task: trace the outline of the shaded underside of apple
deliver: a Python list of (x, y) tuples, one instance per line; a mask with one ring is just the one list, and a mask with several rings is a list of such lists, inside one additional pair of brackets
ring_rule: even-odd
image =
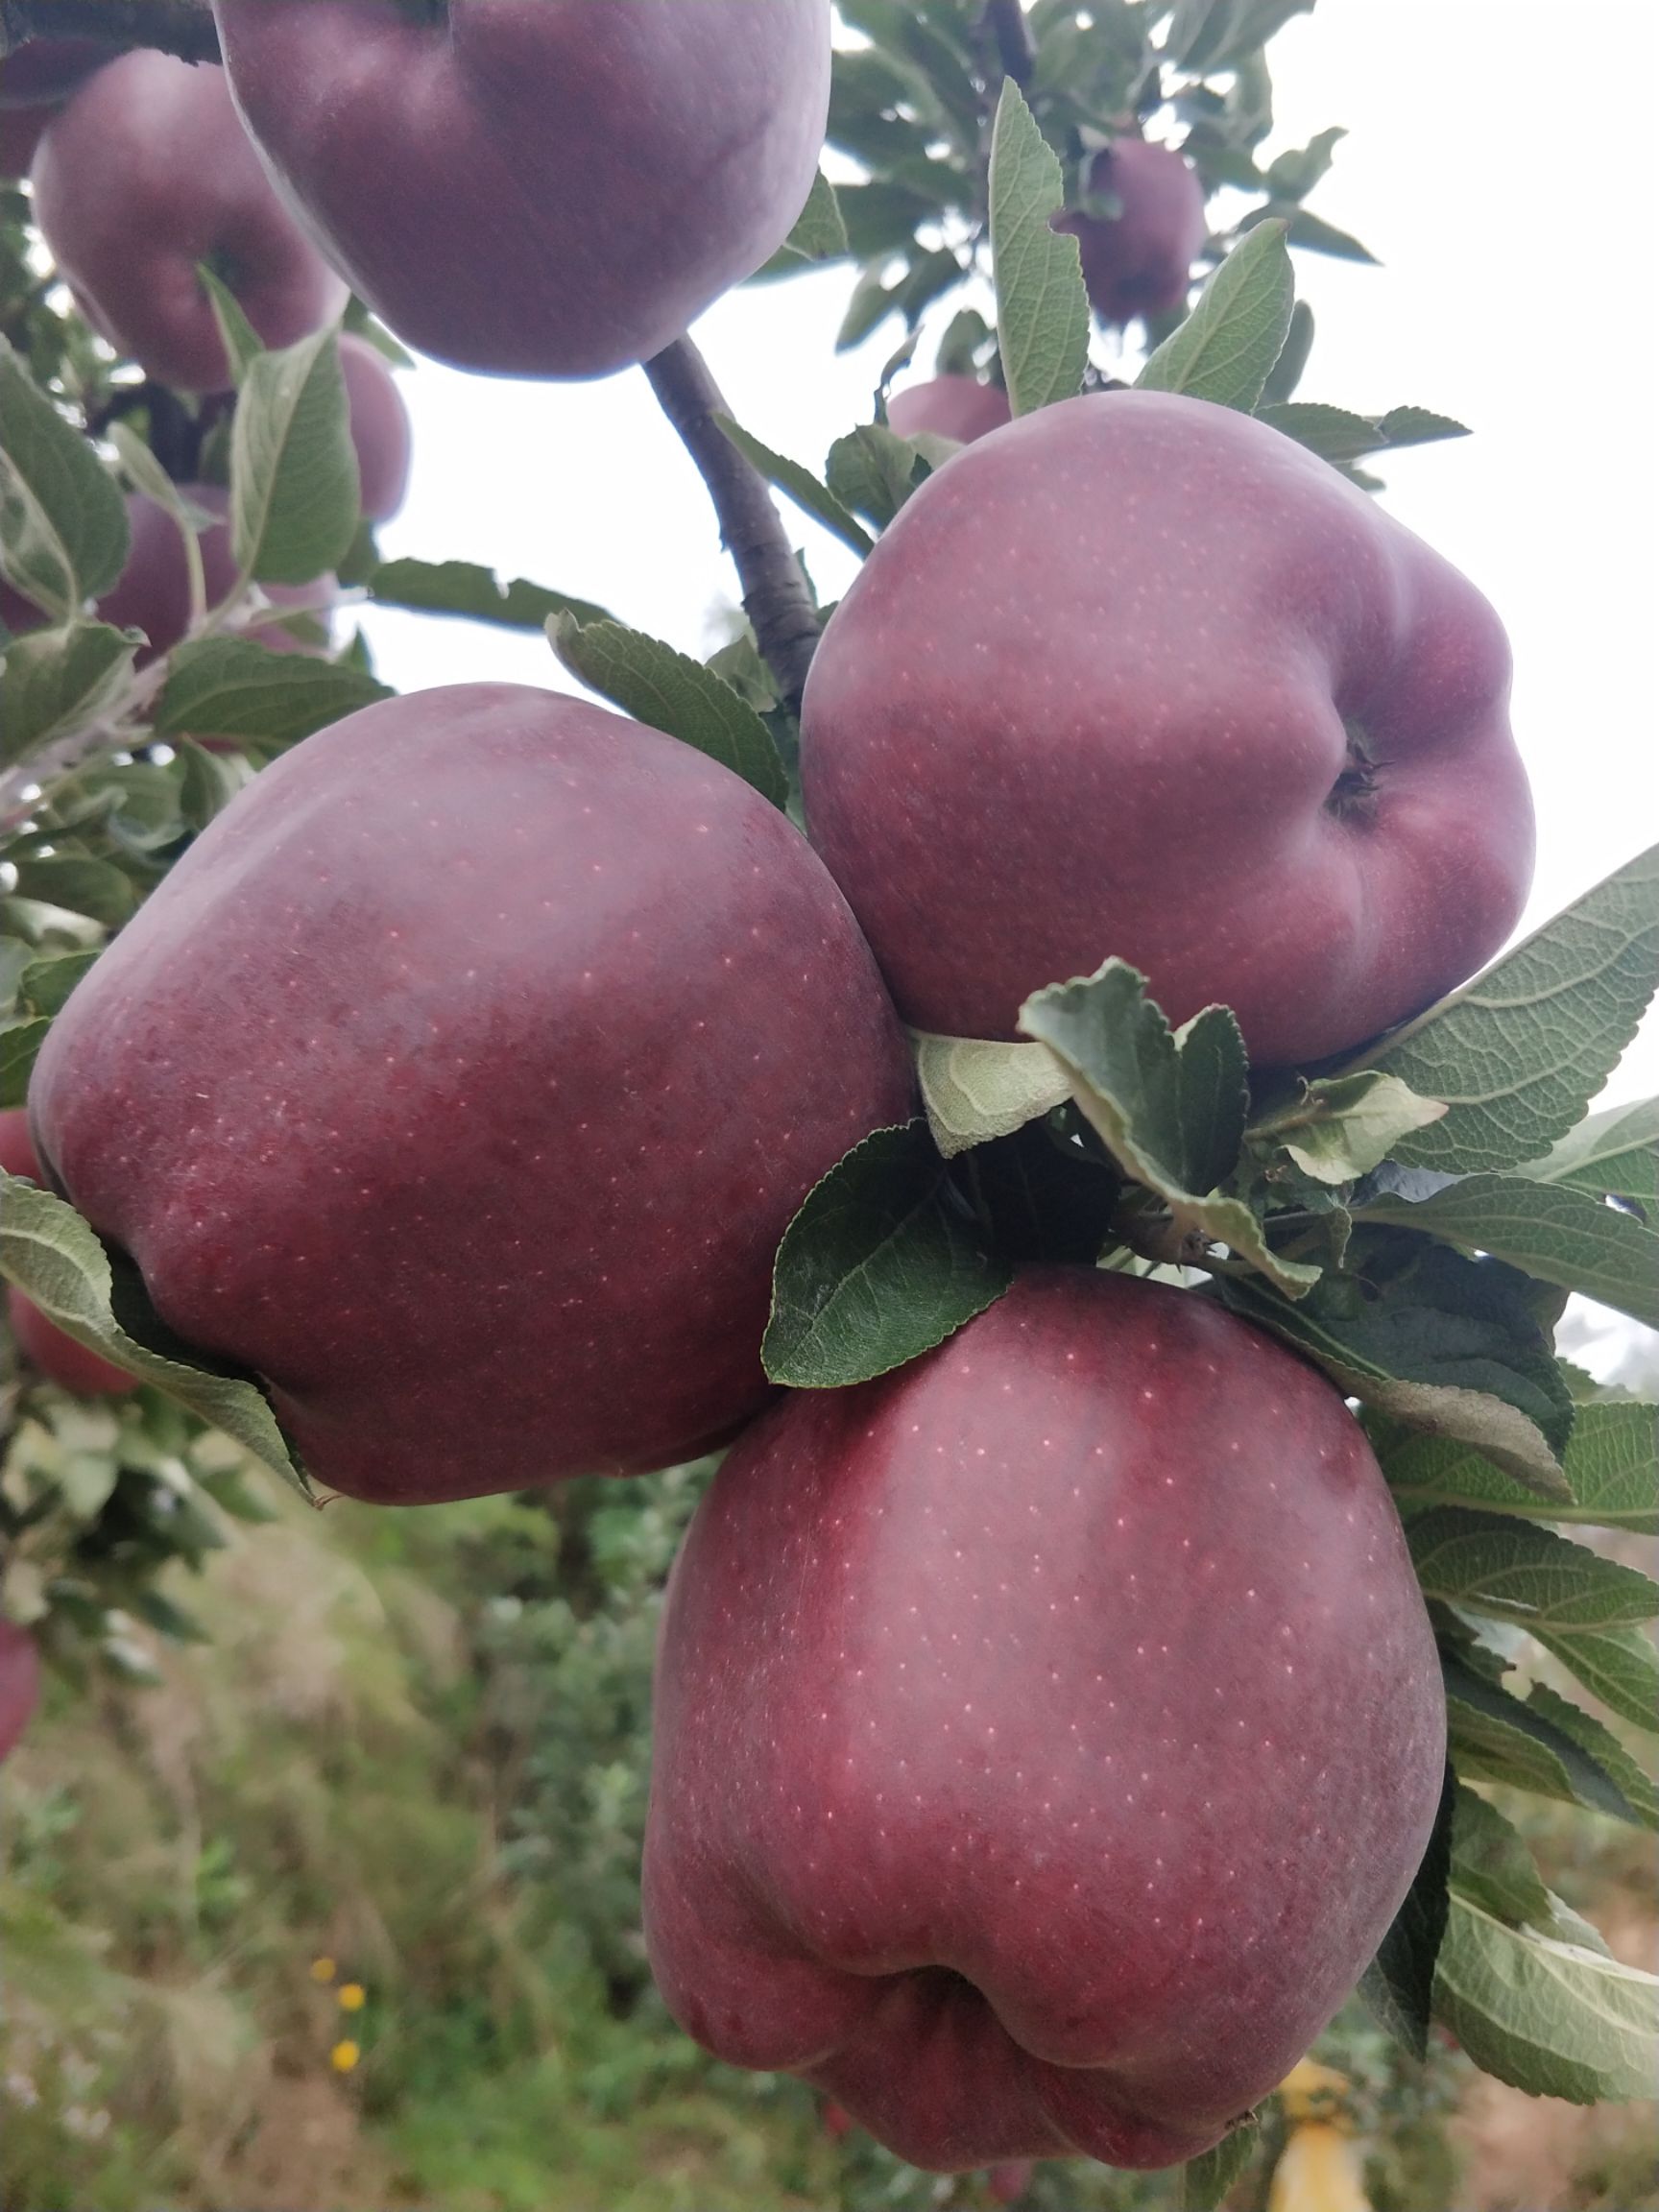
[(951, 458), (905, 505), (830, 619), (805, 692), (801, 767), (808, 830), (863, 925), (904, 1020), (928, 1032), (1011, 1037), (1024, 998), (1118, 956), (1139, 968), (1174, 1023), (1217, 1001), (1234, 1007), (1258, 1064), (1299, 1067), (1359, 1045), (1452, 990), (1499, 949), (1520, 914), (1531, 877), (1534, 827), (1528, 787), (1508, 727), (1509, 651), (1499, 618), (1472, 584), (1323, 460), (1240, 412), (1169, 394), (1127, 392), (1079, 397), (1024, 417)]
[(222, 45), (240, 109), (274, 170), (351, 285), (406, 343), (463, 368), (503, 374), (581, 377), (608, 374), (655, 355), (720, 295), (766, 261), (791, 229), (816, 173), (828, 106), (830, 51), (829, 0), (608, 0), (604, 7), (547, 6), (544, 0), (454, 0), (443, 11), (397, 10), (371, 0), (215, 0)]
[(758, 1358), (778, 1239), (807, 1190), (862, 1135), (909, 1112), (909, 1058), (867, 948), (823, 866), (784, 817), (735, 776), (684, 744), (571, 698), (525, 686), (471, 685), (389, 701), (329, 727), (266, 770), (207, 830), (83, 981), (49, 1033), (30, 1087), (36, 1138), (72, 1201), (138, 1264), (157, 1313), (185, 1341), (257, 1373), (317, 1479), (361, 1497), (406, 1503), (514, 1488), (578, 1472), (634, 1472), (693, 1455), (754, 1414), (769, 1395)]
[(1278, 2081), (1344, 2000), (1388, 1927), (1425, 1850), (1442, 1785), (1446, 1717), (1432, 1636), (1394, 1507), (1365, 1438), (1334, 1389), (1285, 1350), (1199, 1296), (1087, 1269), (1035, 1269), (945, 1346), (891, 1377), (844, 1390), (790, 1394), (733, 1449), (698, 1513), (671, 1580), (659, 1660), (644, 1906), (652, 1966), (671, 2012), (701, 2043), (731, 2063), (804, 2073), (906, 2160), (942, 2171), (1078, 2151), (1118, 2165), (1160, 2166), (1201, 2153)]

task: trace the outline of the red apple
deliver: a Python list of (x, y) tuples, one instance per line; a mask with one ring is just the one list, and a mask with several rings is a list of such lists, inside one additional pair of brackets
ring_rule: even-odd
[(40, 1671), (37, 1649), (33, 1638), (22, 1627), (0, 1618), (0, 1762), (8, 1757), (25, 1732), (38, 1702)]
[[(125, 1395), (137, 1387), (135, 1379), (60, 1330), (16, 1288), (8, 1286), (8, 1317), (18, 1351), (33, 1369), (63, 1388), (81, 1396)], [(44, 1178), (29, 1134), (27, 1111), (21, 1108), (0, 1111), (0, 1170), (44, 1185)], [(0, 1685), (0, 1714), (5, 1704), (4, 1687)], [(4, 1653), (0, 1647), (0, 1673), (4, 1668)], [(0, 1740), (4, 1739), (4, 1723), (0, 1718)]]
[(866, 947), (823, 866), (783, 816), (735, 776), (684, 744), (574, 699), (524, 686), (476, 684), (390, 700), (332, 725), (270, 766), (216, 818), (81, 983), (47, 1037), (30, 1085), (36, 1140), (74, 1203), (138, 1264), (157, 1313), (183, 1340), (262, 1376), (280, 1418), (319, 1480), (362, 1498), (409, 1503), (511, 1489), (579, 1472), (631, 1472), (691, 1456), (735, 1431), (770, 1395), (759, 1362), (777, 1241), (806, 1191), (862, 1135), (909, 1112), (909, 1058)]
[(1012, 2160), (998, 2163), (991, 2168), (987, 2176), (988, 2193), (995, 2203), (1007, 2206), (1017, 2204), (1030, 2188), (1034, 2177), (1035, 2164), (1033, 2160)]
[(854, 1389), (790, 1393), (731, 1453), (695, 1518), (670, 1582), (658, 1663), (643, 1903), (651, 1963), (669, 2010), (701, 2044), (731, 2064), (804, 2074), (903, 2159), (938, 2171), (1081, 2152), (1118, 2166), (1161, 2167), (1203, 2152), (1283, 2078), (1355, 1985), (1401, 1903), (1430, 1838), (1444, 1771), (1445, 1710), (1433, 1638), (1392, 1501), (1364, 1436), (1335, 1390), (1289, 1353), (1201, 1296), (1086, 1269), (1023, 1273), (1006, 1297), (923, 1360)]
[(888, 403), (888, 424), (895, 433), (907, 439), (929, 434), (968, 444), (1007, 423), (1012, 418), (1007, 395), (1001, 388), (967, 375), (944, 374), (891, 395)]
[(387, 360), (369, 341), (354, 333), (344, 333), (339, 342), (340, 360), (349, 410), (349, 429), (358, 463), (361, 511), (373, 523), (390, 519), (403, 504), (410, 471), (412, 442), (410, 417)]
[(1265, 1066), (1300, 1066), (1354, 1047), (1437, 999), (1497, 950), (1519, 916), (1530, 879), (1534, 829), (1527, 783), (1507, 727), (1509, 648), (1494, 611), (1461, 575), (1321, 459), (1243, 413), (1167, 394), (1129, 392), (1081, 397), (1026, 416), (953, 458), (902, 510), (828, 624), (805, 691), (801, 761), (808, 830), (863, 925), (904, 1019), (925, 1031), (1009, 1037), (1027, 995), (1119, 956), (1141, 969), (1172, 1022), (1218, 1000), (1237, 1010), (1254, 1059)]
[(1187, 297), (1192, 266), (1208, 232), (1204, 189), (1192, 167), (1174, 150), (1125, 135), (1096, 156), (1090, 170), (1089, 191), (1117, 200), (1120, 212), (1108, 218), (1074, 209), (1055, 219), (1053, 228), (1077, 236), (1086, 287), (1097, 318), (1105, 325), (1123, 325), (1136, 317), (1178, 308)]
[(760, 266), (786, 237), (807, 195), (821, 149), (828, 104), (830, 46), (829, 0), (608, 0), (605, 6), (548, 5), (546, 0), (453, 0), (443, 8), (397, 6), (391, 0), (216, 0), (215, 12), (230, 83), (249, 128), (334, 261), (377, 314), (408, 344), (463, 368), (508, 374), (589, 378), (641, 362), (670, 343), (721, 294)]
[(260, 338), (271, 348), (294, 344), (342, 311), (347, 289), (284, 210), (238, 120), (222, 69), (189, 64), (156, 51), (132, 51), (100, 69), (54, 118), (41, 140), (32, 173), (34, 211), (43, 236), (80, 308), (118, 351), (132, 356), (157, 381), (182, 391), (211, 393), (229, 388), (231, 371), (197, 265), (206, 262), (228, 284)]

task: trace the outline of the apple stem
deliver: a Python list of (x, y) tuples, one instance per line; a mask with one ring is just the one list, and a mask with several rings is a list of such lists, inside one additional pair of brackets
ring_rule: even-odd
[(764, 478), (727, 437), (718, 419), (732, 413), (701, 353), (688, 337), (681, 337), (643, 366), (654, 393), (697, 467), (716, 511), (723, 542), (738, 571), (743, 606), (761, 654), (790, 712), (799, 716), (805, 683), (822, 628), (805, 579)]
[(154, 48), (191, 62), (219, 61), (220, 54), (216, 25), (208, 0), (0, 0), (0, 58), (35, 38), (82, 38), (101, 41), (114, 49)]

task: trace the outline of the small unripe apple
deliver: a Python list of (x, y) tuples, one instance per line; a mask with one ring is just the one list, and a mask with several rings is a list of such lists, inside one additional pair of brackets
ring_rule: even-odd
[(808, 830), (859, 918), (904, 1019), (920, 1030), (988, 1039), (1011, 1037), (1027, 996), (1119, 957), (1141, 970), (1172, 1023), (1218, 1001), (1236, 1009), (1254, 1062), (1298, 1068), (1362, 1045), (1459, 984), (1501, 948), (1526, 902), (1534, 854), (1531, 797), (1508, 727), (1509, 646), (1496, 613), (1467, 579), (1324, 461), (1247, 414), (1180, 396), (1130, 390), (1076, 398), (1031, 413), (953, 457), (902, 509), (828, 622), (805, 688), (800, 757)]
[(734, 1446), (698, 1509), (670, 1580), (659, 1645), (643, 1916), (652, 1967), (670, 2012), (727, 2063), (801, 2074), (905, 2160), (939, 2171), (1081, 2152), (1116, 2165), (1158, 2167), (1203, 2153), (1281, 2080), (1346, 1998), (1386, 1932), (1426, 1850), (1442, 1789), (1446, 1708), (1432, 1632), (1390, 1493), (1359, 1425), (1321, 1375), (1204, 1296), (1084, 1268), (1037, 1268), (941, 1347), (891, 1375), (849, 1389), (790, 1392)]
[(358, 464), (362, 514), (375, 524), (390, 519), (401, 508), (407, 490), (412, 455), (412, 434), (409, 415), (390, 365), (374, 346), (357, 333), (346, 332), (339, 340), (340, 362), (349, 409), (349, 430)]
[(1095, 216), (1079, 208), (1055, 218), (1053, 228), (1077, 236), (1086, 288), (1097, 318), (1105, 325), (1122, 325), (1139, 316), (1169, 311), (1186, 301), (1193, 263), (1207, 236), (1204, 189), (1190, 164), (1176, 151), (1125, 134), (1097, 156), (1090, 170), (1089, 192), (1116, 199), (1121, 211), (1112, 216)]
[(196, 272), (205, 262), (228, 286), (263, 343), (276, 349), (295, 343), (340, 314), (347, 288), (283, 207), (236, 115), (223, 69), (207, 64), (192, 65), (156, 51), (136, 50), (109, 62), (81, 86), (44, 132), (32, 170), (34, 212), (41, 233), (80, 309), (119, 352), (132, 356), (156, 381), (183, 392), (215, 393), (229, 388), (231, 373), (211, 303)]
[(580, 6), (542, 0), (448, 0), (448, 5), (397, 7), (381, 0), (214, 0), (221, 44), (236, 101), (266, 159), (354, 290), (405, 343), (462, 368), (502, 374), (577, 378), (607, 374), (652, 357), (781, 246), (805, 204), (821, 153), (830, 84), (830, 19), (828, 0), (612, 0)]
[(78, 986), (47, 1035), (29, 1086), (36, 1142), (73, 1203), (137, 1265), (156, 1313), (184, 1342), (262, 1377), (282, 1423), (320, 1482), (380, 1503), (421, 1503), (535, 1485), (570, 1474), (636, 1472), (697, 1455), (742, 1426), (772, 1395), (759, 1360), (778, 1241), (807, 1191), (854, 1142), (910, 1112), (910, 1059), (867, 948), (826, 870), (784, 814), (729, 770), (672, 738), (573, 698), (526, 686), (474, 684), (396, 698), (334, 723), (269, 766), (216, 817)]
[(34, 1638), (15, 1623), (0, 1618), (0, 1762), (9, 1756), (26, 1730), (38, 1703), (40, 1674), (38, 1652)]
[(908, 438), (929, 435), (950, 439), (962, 444), (971, 443), (1012, 420), (1007, 395), (1001, 388), (968, 375), (943, 374), (891, 395), (888, 401), (888, 424), (896, 434)]
[[(27, 1363), (42, 1376), (74, 1394), (87, 1397), (124, 1395), (138, 1387), (134, 1378), (63, 1332), (15, 1287), (8, 1286), (8, 1315), (14, 1341)], [(44, 1186), (45, 1182), (29, 1132), (26, 1109), (0, 1110), (0, 1168)], [(0, 1688), (0, 1708), (5, 1701)]]

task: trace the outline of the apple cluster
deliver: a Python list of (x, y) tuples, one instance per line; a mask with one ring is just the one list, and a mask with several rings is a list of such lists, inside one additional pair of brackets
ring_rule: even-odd
[[(1508, 649), (1493, 612), (1464, 579), (1321, 460), (1242, 414), (1157, 392), (1094, 394), (1011, 421), (1000, 392), (950, 378), (892, 406), (893, 427), (971, 441), (910, 497), (823, 631), (800, 725), (805, 831), (736, 773), (660, 732), (548, 689), (463, 684), (369, 707), (297, 745), (220, 813), (76, 989), (40, 1050), (30, 1096), (45, 1173), (136, 1267), (167, 1342), (258, 1382), (312, 1475), (354, 1498), (409, 1504), (664, 1465), (731, 1444), (672, 1575), (661, 1638), (643, 1906), (653, 1968), (674, 2016), (723, 2059), (805, 2075), (907, 2159), (943, 2170), (1070, 2152), (1148, 2168), (1202, 2154), (1286, 2075), (1375, 1955), (1424, 1853), (1442, 1790), (1446, 1720), (1431, 1631), (1382, 1471), (1340, 1395), (1310, 1366), (1204, 1296), (1086, 1265), (1030, 1264), (980, 1317), (898, 1371), (840, 1390), (775, 1390), (761, 1363), (778, 1244), (808, 1194), (858, 1142), (913, 1116), (911, 1031), (1007, 1040), (1033, 991), (1128, 959), (1174, 1022), (1229, 1004), (1259, 1066), (1291, 1070), (1337, 1058), (1442, 996), (1503, 943), (1530, 877), (1531, 808), (1505, 718)], [(349, 0), (215, 0), (227, 75), (134, 54), (86, 79), (45, 130), (33, 171), (40, 224), (88, 316), (161, 380), (212, 393), (228, 372), (193, 268), (224, 257), (254, 328), (277, 344), (336, 312), (346, 279), (401, 338), (495, 373), (593, 376), (650, 355), (781, 242), (809, 185), (823, 129), (830, 41), (825, 0), (771, 0), (733, 42), (718, 6), (363, 8)], [(1202, 236), (1202, 198), (1179, 156), (1125, 139), (1091, 181), (1112, 210), (1077, 216), (1098, 311), (1118, 321), (1177, 300)], [(174, 257), (113, 264), (105, 162), (192, 219), (156, 225)], [(164, 650), (184, 624), (149, 565), (154, 604), (104, 608)], [(401, 478), (356, 423), (367, 508)], [(416, 83), (438, 162), (404, 145)], [(216, 147), (183, 180), (166, 144)]]

